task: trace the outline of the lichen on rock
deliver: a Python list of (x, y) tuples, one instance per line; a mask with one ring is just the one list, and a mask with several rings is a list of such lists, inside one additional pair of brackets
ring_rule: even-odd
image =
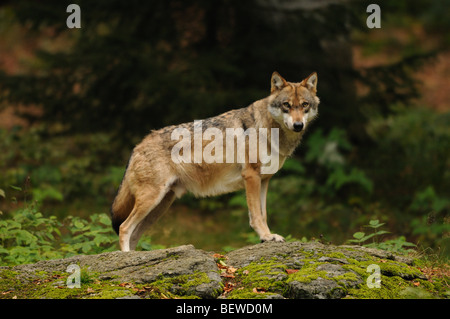
[[(325, 245), (315, 242), (304, 243), (300, 242), (277, 243), (273, 242), (248, 246), (230, 252), (223, 256), (220, 266), (214, 256), (214, 253), (196, 249), (191, 245), (145, 252), (110, 252), (97, 255), (77, 256), (65, 259), (41, 261), (34, 264), (9, 267), (0, 267), (0, 298), (170, 298), (299, 298), (322, 299), (357, 298), (444, 298), (448, 296), (448, 289), (428, 280), (414, 264), (414, 259), (380, 250), (355, 246), (343, 246)], [(65, 271), (70, 264), (77, 264), (81, 270), (81, 288), (68, 289), (66, 282), (69, 273)], [(371, 288), (367, 283), (372, 273), (368, 270), (371, 265), (379, 268), (380, 288)], [(233, 271), (221, 277), (228, 266)]]

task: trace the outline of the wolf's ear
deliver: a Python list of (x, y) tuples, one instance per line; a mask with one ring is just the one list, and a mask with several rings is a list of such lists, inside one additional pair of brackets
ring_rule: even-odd
[(307, 88), (315, 93), (317, 91), (317, 87), (318, 77), (316, 72), (314, 72), (308, 76), (304, 81), (303, 79), (303, 85)]
[(275, 92), (274, 91), (282, 89), (283, 87), (287, 85), (287, 83), (285, 79), (277, 72), (273, 72), (271, 79), (271, 93)]

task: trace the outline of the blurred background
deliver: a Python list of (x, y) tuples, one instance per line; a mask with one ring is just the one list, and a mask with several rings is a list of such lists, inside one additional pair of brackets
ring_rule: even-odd
[[(118, 238), (110, 228), (109, 211), (133, 147), (152, 129), (213, 116), (234, 108), (244, 107), (270, 93), (270, 75), (276, 70), (291, 82), (300, 81), (315, 70), (318, 74), (319, 117), (310, 128), (295, 155), (271, 181), (268, 197), (269, 224), (272, 231), (292, 239), (321, 241), (336, 244), (346, 243), (357, 232), (371, 233), (365, 225), (376, 219), (386, 232), (376, 236), (377, 242), (395, 242), (400, 249), (414, 243), (417, 249), (448, 258), (450, 246), (450, 0), (376, 1), (381, 9), (381, 28), (368, 29), (366, 7), (373, 1), (315, 0), (201, 0), (103, 1), (0, 1), (0, 255), (5, 263), (15, 263), (76, 254), (118, 249)], [(177, 201), (141, 242), (140, 249), (150, 249), (190, 243), (201, 249), (228, 250), (259, 241), (249, 225), (244, 191), (202, 200), (188, 195)], [(81, 7), (81, 29), (68, 29), (66, 6), (75, 2)]]

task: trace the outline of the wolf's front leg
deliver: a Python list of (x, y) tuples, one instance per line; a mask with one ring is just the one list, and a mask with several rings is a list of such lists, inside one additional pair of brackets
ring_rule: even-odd
[(261, 207), (261, 178), (258, 167), (249, 163), (242, 173), (245, 183), (247, 203), (249, 210), (250, 225), (257, 233), (262, 241), (275, 241), (280, 242), (285, 241), (283, 237), (279, 235), (271, 233), (267, 225), (266, 218), (264, 218)]

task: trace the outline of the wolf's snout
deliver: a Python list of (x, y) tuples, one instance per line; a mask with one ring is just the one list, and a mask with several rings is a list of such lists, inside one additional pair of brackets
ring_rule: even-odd
[(304, 125), (303, 122), (294, 122), (293, 124), (293, 128), (295, 132), (299, 132), (303, 129)]

